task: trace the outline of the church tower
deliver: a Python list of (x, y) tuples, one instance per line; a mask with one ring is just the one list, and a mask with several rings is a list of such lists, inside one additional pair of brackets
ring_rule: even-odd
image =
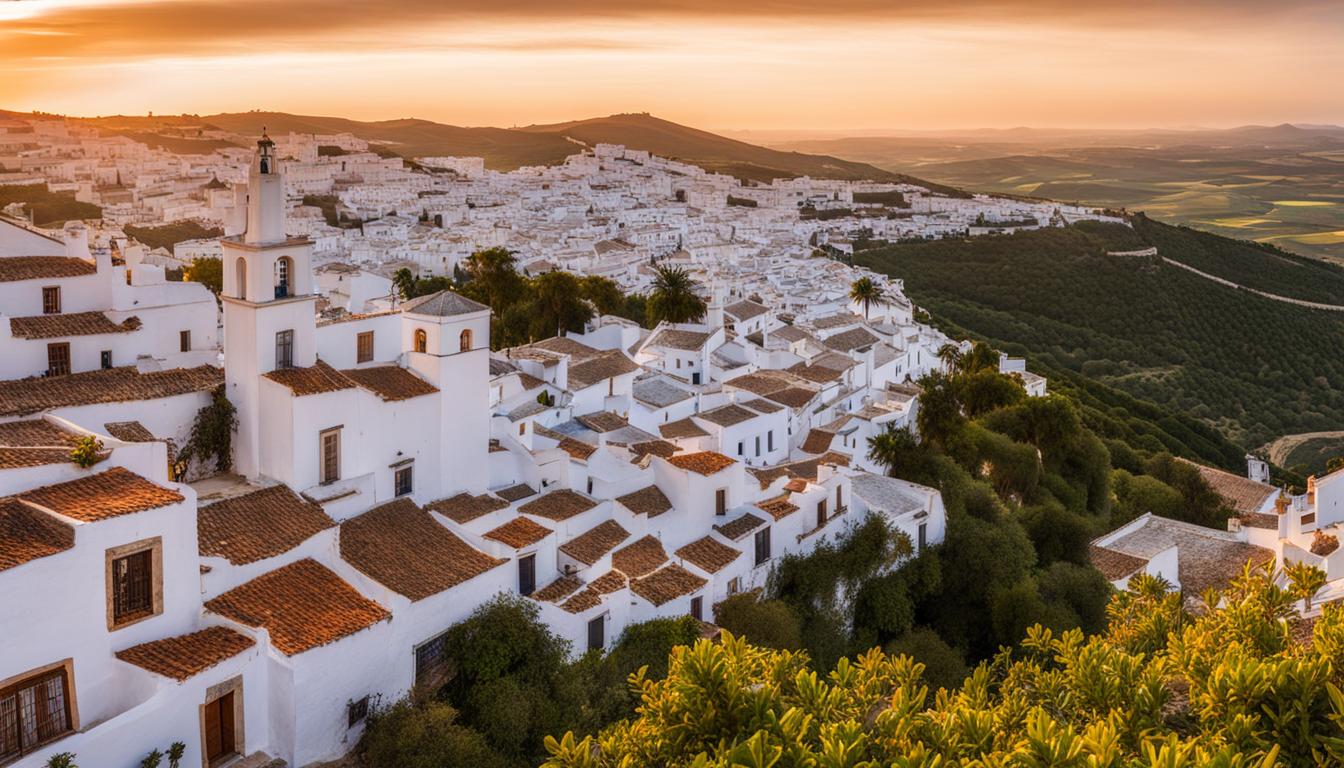
[(226, 394), (237, 410), (238, 428), (233, 450), (235, 471), (250, 478), (267, 474), (260, 461), (262, 375), (280, 368), (312, 366), (316, 361), (316, 313), (311, 264), (312, 242), (305, 238), (285, 237), (286, 201), (283, 176), (273, 141), (263, 133), (253, 157), (246, 196), (246, 223), (243, 233), (223, 238), (223, 305)]

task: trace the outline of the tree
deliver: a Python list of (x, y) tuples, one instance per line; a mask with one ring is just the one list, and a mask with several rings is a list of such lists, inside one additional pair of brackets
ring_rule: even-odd
[(403, 300), (407, 300), (415, 296), (416, 278), (409, 268), (403, 267), (396, 271), (393, 277), (392, 282), (394, 288), (397, 293)]
[(527, 291), (526, 280), (517, 272), (515, 254), (504, 247), (494, 247), (474, 252), (466, 261), (466, 272), (471, 278), (465, 289), (468, 295), (488, 305), (498, 315), (510, 306), (524, 297)]
[(961, 360), (962, 354), (960, 348), (957, 344), (949, 342), (942, 345), (938, 350), (937, 355), (944, 365), (946, 371), (951, 372), (957, 369)]
[(870, 277), (862, 277), (852, 282), (849, 294), (850, 299), (863, 307), (865, 320), (869, 317), (870, 306), (874, 303), (879, 303), (885, 298), (882, 289)]
[(663, 321), (674, 323), (696, 322), (703, 318), (707, 308), (705, 302), (693, 290), (694, 284), (688, 272), (681, 267), (671, 266), (658, 266), (656, 270), (653, 288), (647, 299), (648, 322), (651, 327)]
[(597, 275), (586, 275), (580, 279), (580, 295), (592, 304), (598, 313), (604, 315), (619, 315), (625, 307), (626, 298), (618, 285), (610, 279)]
[(921, 388), (920, 405), (916, 419), (921, 439), (940, 447), (945, 446), (948, 439), (964, 420), (951, 377), (935, 370), (921, 378), (919, 384)]
[(715, 624), (737, 635), (746, 637), (756, 646), (786, 650), (797, 650), (802, 648), (802, 628), (801, 619), (795, 610), (786, 603), (779, 600), (763, 600), (755, 593), (741, 593), (729, 597), (714, 606)]
[(544, 338), (553, 335), (562, 335), (566, 332), (582, 332), (585, 323), (593, 317), (593, 308), (582, 296), (582, 282), (571, 273), (564, 271), (552, 271), (541, 275), (530, 281), (529, 290), (531, 297), (530, 304), (532, 311), (531, 329), (533, 337)]
[(221, 258), (215, 257), (202, 257), (194, 260), (183, 272), (183, 280), (201, 283), (217, 296), (223, 291), (223, 271)]
[(480, 733), (459, 723), (459, 713), (449, 704), (431, 699), (419, 702), (403, 699), (389, 706), (371, 709), (357, 751), (363, 766), (397, 766), (401, 768), (443, 768), (447, 766), (480, 766), (484, 768), (509, 768), (510, 762), (494, 751)]
[(1305, 562), (1299, 562), (1286, 565), (1283, 570), (1290, 584), (1290, 592), (1294, 597), (1303, 601), (1304, 605), (1304, 612), (1312, 611), (1312, 599), (1327, 583), (1326, 573), (1320, 568)]

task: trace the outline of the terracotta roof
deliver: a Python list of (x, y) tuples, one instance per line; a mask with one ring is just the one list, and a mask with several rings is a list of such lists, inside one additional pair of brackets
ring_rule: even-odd
[(11, 282), (25, 280), (62, 278), (96, 274), (96, 266), (93, 262), (71, 257), (47, 256), (20, 256), (18, 257), (0, 257), (0, 282)]
[(132, 316), (119, 323), (112, 322), (104, 313), (97, 311), (75, 313), (42, 315), (10, 318), (11, 330), (14, 337), (28, 339), (43, 339), (104, 334), (129, 333), (140, 329), (142, 324), (138, 317)]
[(757, 502), (754, 506), (771, 515), (774, 520), (780, 520), (797, 511), (800, 508), (789, 501), (789, 496), (786, 494), (768, 500)]
[(557, 447), (564, 451), (573, 459), (585, 461), (597, 450), (597, 447), (583, 442), (571, 437), (566, 436), (560, 439)]
[(843, 371), (823, 366), (808, 366), (802, 362), (788, 368), (788, 371), (808, 380), (820, 384), (824, 384), (839, 380), (843, 375)]
[[(1240, 475), (1188, 461), (1183, 459), (1178, 459), (1196, 468), (1205, 481), (1224, 501), (1234, 511), (1247, 514), (1261, 512), (1270, 498), (1280, 492), (1274, 486), (1256, 481)], [(1273, 527), (1277, 528), (1277, 521)]]
[(523, 516), (519, 516), (483, 534), (484, 538), (500, 542), (514, 549), (520, 549), (539, 542), (554, 531)]
[(584, 586), (582, 580), (573, 575), (567, 575), (559, 578), (542, 588), (532, 593), (531, 598), (542, 602), (556, 602), (572, 594)]
[(750, 300), (743, 300), (725, 307), (723, 311), (739, 320), (748, 320), (767, 312), (767, 308), (760, 304)]
[(740, 404), (753, 410), (764, 413), (773, 413), (781, 411), (784, 407), (779, 404), (757, 398), (741, 402)]
[(650, 485), (644, 488), (617, 498), (618, 502), (635, 514), (640, 514), (655, 517), (664, 513), (671, 509), (672, 505), (663, 492), (655, 485)]
[(142, 424), (138, 421), (124, 421), (104, 423), (104, 429), (107, 434), (119, 440), (134, 443), (157, 442), (161, 440), (156, 437)]
[(601, 594), (590, 587), (573, 595), (559, 605), (561, 609), (572, 614), (577, 614), (601, 605)]
[(184, 497), (176, 491), (155, 484), (121, 467), (114, 467), (106, 471), (62, 483), (29, 490), (19, 495), (21, 500), (47, 509), (69, 518), (83, 522), (93, 522), (161, 507), (183, 501)]
[(726, 427), (745, 422), (757, 417), (759, 414), (735, 404), (727, 404), (695, 415), (696, 417), (710, 422), (719, 426)]
[(744, 375), (723, 382), (724, 385), (751, 392), (761, 396), (781, 390), (788, 386), (788, 382), (780, 378), (776, 372), (767, 372), (760, 371)]
[(649, 441), (634, 443), (628, 446), (629, 451), (634, 455), (636, 462), (650, 454), (665, 458), (669, 458), (680, 450), (679, 446), (663, 440), (653, 440)]
[(816, 396), (817, 392), (799, 387), (789, 387), (765, 394), (766, 398), (793, 408), (801, 408), (807, 405)]
[(413, 299), (402, 305), (402, 312), (428, 316), (445, 317), (467, 314), (489, 310), (488, 306), (475, 302), (449, 290), (444, 289), (436, 293)]
[(668, 459), (669, 463), (682, 469), (704, 475), (713, 475), (736, 463), (734, 459), (713, 451), (703, 451), (694, 453), (676, 455)]
[(519, 484), (498, 490), (494, 491), (495, 495), (510, 502), (518, 501), (536, 494), (536, 490), (524, 483)]
[(829, 336), (822, 341), (829, 348), (846, 352), (870, 346), (878, 342), (879, 338), (863, 328), (859, 327)]
[(610, 411), (600, 411), (598, 412), (575, 417), (576, 421), (594, 432), (601, 433), (613, 432), (630, 426), (628, 420)]
[(0, 416), (27, 415), (58, 407), (104, 403), (148, 400), (214, 389), (224, 383), (223, 371), (209, 364), (192, 368), (180, 368), (140, 374), (134, 366), (97, 370), (59, 376), (6, 381), (0, 381)]
[(266, 378), (290, 389), (294, 396), (299, 397), (338, 391), (354, 388), (357, 384), (351, 379), (319, 359), (312, 367), (294, 367), (274, 370), (262, 375)]
[(612, 567), (627, 577), (636, 578), (651, 573), (668, 560), (660, 540), (650, 534), (625, 547), (614, 552), (612, 556)]
[(72, 448), (76, 445), (79, 436), (41, 418), (0, 423), (0, 468), (30, 467), (69, 462)]
[(252, 638), (225, 627), (215, 626), (192, 633), (145, 643), (116, 652), (115, 656), (121, 660), (151, 672), (180, 681), (186, 680), (250, 648), (255, 644)]
[(465, 493), (461, 493), (451, 497), (435, 501), (425, 505), (428, 509), (441, 514), (456, 523), (464, 524), (498, 510), (503, 509), (509, 506), (509, 502), (486, 494), (475, 496)]
[(420, 378), (410, 371), (397, 365), (381, 365), (368, 367), (343, 370), (341, 374), (351, 379), (359, 386), (372, 392), (385, 401), (399, 401), (437, 393), (439, 389)]
[(710, 536), (706, 536), (684, 546), (675, 552), (678, 556), (709, 573), (716, 573), (736, 560), (742, 553), (738, 550), (722, 543)]
[(13, 498), (0, 499), (0, 571), (70, 549), (74, 544), (74, 532), (72, 526), (38, 510), (34, 509)]
[(241, 565), (280, 555), (292, 549), (320, 532), (336, 525), (318, 505), (302, 498), (285, 485), (276, 485), (200, 507), (197, 513), (198, 548), (201, 555), (226, 558), (231, 564)]
[(638, 371), (640, 367), (620, 350), (608, 350), (577, 363), (571, 362), (568, 369), (568, 389), (575, 391), (600, 383), (608, 379)]
[(607, 520), (561, 545), (559, 550), (578, 561), (588, 565), (595, 563), (630, 536), (629, 532), (613, 520)]
[(657, 333), (650, 341), (647, 346), (660, 346), (689, 351), (699, 350), (707, 343), (712, 334), (704, 332), (666, 328)]
[(1243, 526), (1251, 528), (1274, 530), (1278, 530), (1279, 519), (1278, 515), (1274, 513), (1258, 513), (1243, 513), (1238, 516)]
[(710, 434), (688, 417), (674, 421), (659, 425), (659, 432), (663, 438), (672, 439), (705, 437)]
[(749, 513), (744, 514), (730, 521), (712, 527), (726, 538), (736, 541), (766, 524), (766, 520)]
[(1109, 581), (1115, 581), (1130, 576), (1147, 565), (1148, 561), (1140, 557), (1130, 555), (1101, 547), (1094, 544), (1089, 546), (1089, 559), (1093, 566)]
[(808, 480), (800, 477), (794, 477), (784, 484), (784, 490), (794, 493), (801, 493), (807, 491)]
[(506, 562), (475, 549), (440, 524), (408, 498), (403, 497), (382, 505), (342, 523), (340, 533), (340, 551), (343, 559), (381, 584), (414, 601), (437, 594), (482, 574)]
[(561, 521), (569, 519), (596, 506), (597, 502), (570, 489), (559, 489), (542, 495), (536, 499), (520, 506), (518, 512), (537, 516), (556, 521)]
[(589, 588), (601, 594), (608, 594), (619, 590), (625, 587), (628, 582), (627, 578), (621, 573), (615, 570), (611, 570), (590, 582)]
[(698, 576), (675, 564), (671, 564), (645, 577), (633, 580), (630, 585), (631, 591), (656, 606), (660, 606), (672, 600), (695, 592), (707, 584), (707, 580)]
[(831, 451), (813, 459), (781, 465), (792, 477), (815, 481), (821, 464), (832, 464), (840, 466), (849, 466), (851, 459), (843, 454)]
[(267, 628), (273, 647), (290, 656), (331, 643), (390, 618), (391, 614), (376, 603), (365, 598), (333, 572), (312, 559), (304, 559), (260, 576), (206, 602), (205, 609), (248, 626)]
[(535, 342), (524, 348), (540, 349), (557, 354), (568, 355), (572, 358), (571, 364), (588, 359), (600, 354), (600, 350), (589, 346), (568, 337), (561, 337), (557, 336)]
[(810, 454), (821, 454), (829, 450), (831, 444), (837, 433), (817, 428), (813, 428), (809, 432), (799, 449)]

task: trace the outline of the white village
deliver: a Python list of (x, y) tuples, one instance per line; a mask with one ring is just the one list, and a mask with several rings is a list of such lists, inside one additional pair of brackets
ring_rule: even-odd
[[(923, 375), (947, 369), (947, 349), (970, 350), (935, 328), (894, 279), (850, 264), (856, 240), (934, 239), (1122, 218), (1092, 208), (980, 195), (958, 196), (909, 184), (795, 178), (753, 183), (616, 145), (579, 146), (563, 165), (493, 172), (477, 157), (388, 158), (354, 135), (266, 135), (205, 155), (182, 155), (56, 120), (0, 123), (0, 184), (44, 184), (102, 207), (103, 219), (40, 230), (11, 209), (0, 221), (0, 751), (0, 765), (36, 768), (57, 750), (98, 757), (88, 765), (133, 766), (152, 746), (183, 740), (186, 766), (304, 766), (342, 757), (358, 742), (370, 702), (394, 700), (449, 673), (440, 636), (501, 592), (528, 598), (576, 656), (610, 647), (630, 625), (660, 617), (692, 615), (712, 635), (715, 603), (764, 586), (773, 565), (876, 515), (907, 536), (915, 553), (943, 542), (946, 520), (940, 490), (889, 477), (868, 454), (869, 438), (917, 424)], [(1250, 456), (1245, 476), (1200, 466), (1201, 476), (1239, 513), (1223, 531), (1147, 514), (1091, 542), (1091, 562), (1118, 588), (1145, 572), (1190, 595), (1228, 583), (1248, 560), (1275, 568), (1309, 562), (1328, 576), (1317, 602), (1344, 596), (1344, 556), (1335, 537), (1344, 521), (1344, 470), (1311, 480), (1305, 494), (1291, 496), (1270, 483), (1268, 465)], [(504, 348), (492, 344), (491, 308), (448, 289), (404, 299), (396, 277), (448, 278), (468, 272), (473, 253), (507, 248), (527, 276), (559, 271), (609, 278), (628, 294), (646, 294), (669, 267), (689, 276), (706, 305), (702, 320), (645, 327), (619, 316), (597, 314), (578, 331)], [(152, 249), (125, 235), (124, 227), (189, 221), (221, 226), (225, 235)], [(209, 420), (232, 437), (227, 473), (184, 449)], [(168, 275), (209, 256), (222, 262), (222, 293)], [(998, 365), (1033, 397), (1048, 397), (1047, 380), (1005, 354)], [(875, 286), (868, 302), (852, 297), (858, 280)]]

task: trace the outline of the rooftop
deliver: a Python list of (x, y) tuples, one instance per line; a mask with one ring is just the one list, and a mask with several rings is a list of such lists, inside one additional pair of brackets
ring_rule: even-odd
[(74, 527), (13, 498), (0, 499), (0, 572), (40, 558), (59, 553), (74, 547)]
[(678, 549), (676, 555), (709, 573), (716, 573), (731, 564), (742, 554), (739, 550), (722, 543), (710, 536), (706, 536)]
[(205, 609), (248, 626), (267, 628), (273, 647), (286, 655), (291, 656), (331, 643), (391, 618), (391, 614), (376, 603), (365, 598), (331, 571), (313, 559), (304, 559), (262, 575), (206, 602)]
[(118, 659), (151, 672), (180, 681), (186, 680), (250, 648), (255, 644), (252, 638), (222, 626), (214, 626), (196, 632), (149, 642), (127, 648), (114, 654)]
[(614, 552), (612, 556), (612, 567), (628, 578), (636, 578), (649, 574), (669, 560), (660, 540), (649, 534), (642, 538)]
[(581, 563), (592, 565), (617, 546), (629, 538), (630, 533), (613, 520), (607, 520), (561, 545), (558, 549)]
[(102, 312), (96, 311), (53, 314), (10, 318), (12, 336), (27, 339), (42, 339), (105, 334), (129, 333), (140, 329), (142, 324), (138, 317), (131, 316), (119, 323), (114, 322)]
[(475, 496), (465, 493), (461, 493), (451, 497), (426, 504), (426, 508), (443, 515), (454, 522), (464, 524), (495, 511), (509, 507), (509, 501), (486, 494)]
[(500, 542), (514, 549), (519, 549), (530, 546), (540, 541), (554, 531), (533, 521), (527, 517), (519, 516), (483, 534), (484, 538)]
[(570, 489), (558, 489), (547, 493), (519, 507), (518, 512), (536, 516), (555, 521), (564, 521), (597, 506), (597, 501)]
[(133, 366), (96, 370), (60, 376), (0, 381), (0, 416), (22, 416), (60, 407), (104, 403), (147, 400), (212, 390), (224, 383), (223, 370), (209, 365), (203, 365), (193, 368), (181, 368), (141, 373)]
[(469, 299), (449, 290), (443, 290), (436, 293), (411, 299), (402, 305), (402, 311), (406, 313), (437, 317), (449, 317), (485, 311), (489, 311), (489, 307)]
[(121, 467), (114, 467), (105, 471), (58, 484), (46, 486), (24, 492), (18, 496), (23, 501), (80, 522), (90, 523), (166, 506), (183, 501), (184, 497), (176, 491), (155, 484)]
[(630, 590), (654, 605), (660, 606), (676, 598), (691, 594), (707, 584), (707, 580), (698, 576), (675, 564), (671, 564), (647, 576), (630, 581)]
[(233, 565), (243, 565), (283, 554), (320, 532), (336, 525), (317, 504), (303, 499), (285, 485), (276, 485), (200, 507), (197, 514), (198, 549), (202, 556), (224, 557)]
[(701, 451), (696, 453), (680, 454), (670, 457), (667, 461), (676, 467), (702, 475), (713, 475), (736, 463), (736, 460), (717, 452), (711, 451)]
[(396, 365), (380, 365), (375, 366), (342, 370), (341, 374), (352, 380), (360, 387), (370, 391), (377, 395), (384, 401), (399, 401), (436, 393), (440, 390), (409, 370)]

